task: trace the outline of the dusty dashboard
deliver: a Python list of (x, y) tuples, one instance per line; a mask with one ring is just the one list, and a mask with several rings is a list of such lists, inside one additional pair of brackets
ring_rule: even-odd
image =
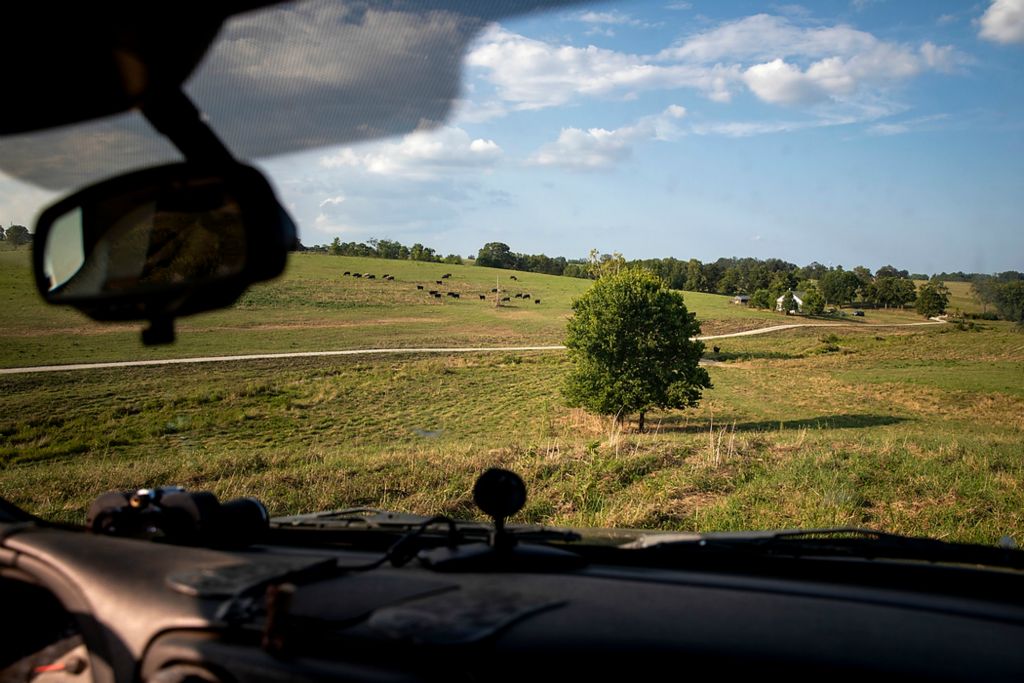
[[(514, 680), (568, 673), (604, 678), (611, 676), (648, 677), (668, 667), (681, 673), (784, 674), (790, 678), (863, 676), (963, 680), (1019, 678), (1024, 671), (1024, 612), (1018, 600), (1001, 602), (828, 581), (811, 581), (703, 571), (595, 564), (559, 571), (437, 571), (415, 561), (399, 568), (377, 563), (381, 552), (263, 544), (240, 551), (210, 550), (22, 525), (4, 525), (2, 557), (5, 629), (16, 638), (19, 619), (35, 614), (53, 636), (83, 639), (89, 665), (78, 672), (31, 670), (26, 680), (44, 680), (59, 673), (63, 680), (216, 680), (233, 681), (336, 680)], [(49, 663), (70, 662), (76, 654), (68, 648)]]

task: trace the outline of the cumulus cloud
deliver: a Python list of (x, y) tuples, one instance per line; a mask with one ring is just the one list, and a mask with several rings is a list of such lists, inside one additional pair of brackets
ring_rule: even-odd
[(373, 144), (359, 149), (348, 147), (320, 158), (319, 165), (327, 169), (348, 167), (362, 170), (375, 175), (423, 178), (432, 176), (442, 171), (448, 172), (462, 168), (480, 169), (493, 165), (502, 155), (502, 148), (494, 140), (479, 138), (474, 139), (462, 128), (447, 126), (433, 130), (419, 130), (405, 136), (397, 142), (385, 142)]
[(642, 90), (679, 88), (694, 88), (716, 99), (728, 100), (727, 85), (739, 75), (738, 67), (710, 66), (695, 64), (657, 64), (650, 58), (593, 46), (581, 47), (554, 45), (510, 32), (497, 25), (486, 31), (467, 57), (466, 64), (484, 70), (502, 99), (513, 104), (514, 108), (528, 110), (562, 105), (579, 96), (626, 97)]
[(585, 130), (573, 127), (562, 129), (557, 140), (544, 146), (530, 158), (530, 163), (545, 166), (555, 166), (579, 170), (592, 170), (606, 168), (629, 157), (634, 143), (644, 140), (672, 140), (682, 134), (676, 123), (686, 115), (685, 107), (672, 104), (659, 114), (641, 118), (633, 124), (616, 129), (592, 128)]
[(337, 196), (326, 198), (320, 202), (319, 207), (322, 208), (329, 205), (337, 205), (342, 203), (347, 199), (342, 195), (337, 195)]
[(980, 23), (981, 28), (979, 35), (984, 39), (1004, 44), (1019, 43), (1024, 43), (1024, 0), (993, 0), (991, 4), (981, 18)]
[[(638, 55), (592, 46), (582, 47), (552, 44), (516, 34), (496, 26), (486, 30), (468, 56), (467, 65), (481, 69), (502, 99), (516, 109), (536, 109), (561, 105), (581, 97), (623, 98), (654, 89), (691, 89), (716, 102), (728, 102), (744, 87), (765, 102), (782, 105), (807, 105), (829, 100), (846, 100), (864, 93), (871, 95), (930, 69), (949, 72), (970, 61), (954, 48), (926, 42), (917, 46), (881, 40), (870, 33), (847, 26), (808, 26), (788, 17), (760, 14), (721, 24), (685, 38), (653, 55)], [(592, 12), (609, 23), (630, 19), (628, 15)]]

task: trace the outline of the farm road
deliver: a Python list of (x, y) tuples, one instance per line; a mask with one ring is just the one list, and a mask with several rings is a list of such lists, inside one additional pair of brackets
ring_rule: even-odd
[[(355, 355), (442, 354), (496, 352), (543, 351), (565, 350), (563, 345), (542, 346), (415, 348), (353, 349), (346, 350), (273, 353), (129, 361), (88, 363), (7, 368), (0, 368), (0, 375), (117, 368), (185, 364), (320, 357)], [(800, 323), (780, 325), (739, 332), (698, 337), (702, 341), (764, 334), (803, 327), (887, 327), (910, 327), (943, 324), (943, 320), (933, 319), (929, 322), (884, 324), (829, 323)]]

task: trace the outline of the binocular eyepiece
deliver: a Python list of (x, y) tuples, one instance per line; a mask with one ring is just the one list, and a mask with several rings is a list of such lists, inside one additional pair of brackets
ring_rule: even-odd
[(254, 498), (240, 498), (221, 503), (214, 494), (207, 492), (189, 492), (180, 487), (163, 487), (130, 492), (110, 492), (102, 494), (91, 504), (87, 518), (87, 528), (94, 533), (123, 537), (155, 539), (181, 545), (220, 547), (236, 547), (249, 545), (260, 540), (269, 528), (269, 515), (263, 504)]

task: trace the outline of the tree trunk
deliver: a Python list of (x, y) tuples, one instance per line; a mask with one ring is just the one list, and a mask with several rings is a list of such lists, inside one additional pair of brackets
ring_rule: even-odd
[(638, 425), (638, 431), (643, 433), (644, 429), (644, 424), (645, 412), (641, 410), (639, 414)]

